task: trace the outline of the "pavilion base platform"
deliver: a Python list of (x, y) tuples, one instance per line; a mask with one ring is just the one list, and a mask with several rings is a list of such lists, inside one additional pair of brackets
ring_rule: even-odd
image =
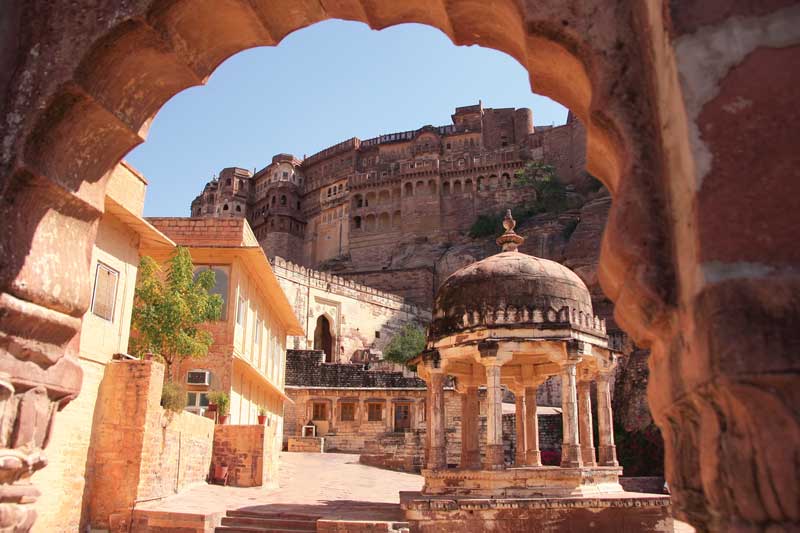
[(531, 498), (550, 497), (555, 498), (589, 496), (624, 492), (618, 480), (622, 473), (622, 467), (593, 467), (567, 468), (552, 466), (525, 467), (496, 470), (449, 469), (435, 470), (425, 469), (422, 473), (425, 479), (423, 494), (433, 496), (451, 496), (507, 498)]
[(669, 496), (624, 492), (574, 497), (513, 498), (509, 497), (483, 498), (474, 496), (428, 495), (422, 493), (401, 492), (401, 506), (404, 511), (412, 533), (435, 533), (444, 532), (475, 533), (489, 531), (500, 533), (540, 532), (545, 533), (605, 532), (613, 533), (674, 532)]

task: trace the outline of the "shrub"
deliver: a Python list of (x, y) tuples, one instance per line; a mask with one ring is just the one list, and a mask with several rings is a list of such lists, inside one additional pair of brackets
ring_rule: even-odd
[(186, 406), (186, 394), (184, 390), (180, 385), (171, 382), (167, 382), (163, 385), (161, 397), (161, 406), (168, 411), (179, 412), (183, 410)]
[(217, 412), (219, 416), (224, 416), (228, 414), (230, 400), (228, 394), (223, 391), (213, 391), (208, 394), (208, 399), (210, 404), (214, 404), (217, 408)]
[(415, 357), (424, 350), (426, 341), (424, 331), (414, 324), (406, 324), (399, 333), (394, 336), (389, 342), (383, 352), (384, 359), (400, 364), (404, 364), (409, 360)]

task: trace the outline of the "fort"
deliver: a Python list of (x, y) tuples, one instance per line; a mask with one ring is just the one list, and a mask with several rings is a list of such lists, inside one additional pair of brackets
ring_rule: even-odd
[(515, 173), (529, 161), (543, 161), (553, 165), (560, 180), (573, 185), (585, 180), (585, 130), (571, 114), (561, 127), (534, 127), (531, 109), (485, 108), (480, 104), (455, 108), (450, 126), (424, 126), (416, 130), (388, 134), (365, 140), (351, 138), (301, 160), (290, 154), (276, 154), (269, 165), (256, 172), (234, 167), (223, 169), (191, 203), (192, 217), (246, 217), (269, 258), (279, 256), (297, 264), (336, 272), (371, 286), (406, 296), (410, 301), (429, 307), (436, 287), (452, 270), (442, 270), (436, 261), (449, 244), (464, 234), (480, 214), (493, 215), (510, 206), (521, 204), (536, 196), (532, 187), (515, 187)]

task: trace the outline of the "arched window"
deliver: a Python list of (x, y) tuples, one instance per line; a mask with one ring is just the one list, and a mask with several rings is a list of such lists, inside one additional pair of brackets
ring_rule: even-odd
[(389, 229), (391, 225), (390, 216), (388, 213), (383, 213), (379, 215), (378, 224), (378, 230), (385, 230)]
[(412, 183), (409, 182), (404, 185), (405, 191), (405, 197), (409, 197), (413, 196), (413, 187)]
[(453, 184), (453, 194), (459, 194), (462, 192), (462, 188), (460, 180), (456, 180)]
[(384, 190), (380, 192), (378, 202), (381, 205), (387, 204), (391, 202), (390, 198), (390, 194), (389, 191)]
[(477, 190), (479, 191), (484, 190), (485, 185), (484, 184), (484, 178), (483, 176), (479, 176), (477, 179)]
[(443, 182), (442, 187), (442, 194), (445, 196), (450, 195), (450, 183), (448, 182)]
[(473, 190), (473, 184), (472, 179), (467, 179), (465, 180), (464, 185), (464, 192), (471, 193)]
[(354, 196), (353, 202), (354, 208), (359, 208), (363, 207), (364, 203), (364, 199), (363, 199), (362, 195), (358, 194)]
[(280, 205), (285, 206), (287, 202), (287, 199), (285, 195), (281, 195), (280, 204)]
[(395, 211), (392, 218), (392, 224), (393, 228), (398, 229), (401, 227), (401, 224), (402, 220), (401, 213), (400, 211)]
[(224, 204), (223, 209), (223, 211), (228, 211), (229, 209), (229, 208), (228, 204)]
[(375, 231), (376, 220), (375, 216), (370, 214), (365, 218), (364, 231), (369, 232)]
[(510, 188), (512, 184), (512, 181), (510, 176), (507, 172), (502, 175), (506, 188)]
[(276, 198), (277, 197), (273, 196), (272, 195), (270, 203), (274, 206), (276, 202)]
[(435, 181), (433, 180), (429, 180), (428, 184), (429, 194), (432, 195), (436, 195), (437, 193), (437, 186)]
[(362, 220), (360, 216), (355, 216), (353, 220), (354, 222), (354, 228), (357, 229), (361, 229), (362, 225)]
[(325, 362), (330, 363), (334, 362), (333, 355), (333, 337), (331, 333), (331, 327), (330, 322), (326, 316), (322, 315), (318, 317), (314, 334), (314, 350), (322, 350), (325, 355)]

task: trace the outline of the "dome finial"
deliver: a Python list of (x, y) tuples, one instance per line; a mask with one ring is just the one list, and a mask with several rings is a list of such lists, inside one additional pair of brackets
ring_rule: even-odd
[(497, 238), (496, 243), (501, 246), (503, 252), (516, 251), (518, 247), (524, 240), (524, 238), (515, 233), (514, 230), (516, 223), (512, 216), (511, 209), (507, 209), (503, 224), (505, 231), (501, 236)]

